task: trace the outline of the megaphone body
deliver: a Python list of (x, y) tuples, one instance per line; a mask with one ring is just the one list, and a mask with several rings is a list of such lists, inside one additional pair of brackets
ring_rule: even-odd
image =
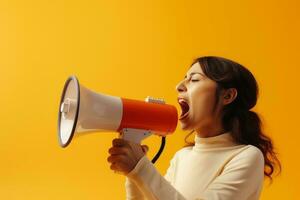
[(161, 136), (165, 136), (174, 132), (177, 126), (178, 118), (177, 109), (171, 105), (165, 104), (163, 100), (147, 97), (146, 101), (135, 100), (108, 95), (94, 92), (79, 84), (78, 80), (75, 76), (71, 76), (67, 80), (64, 87), (61, 98), (58, 119), (58, 134), (59, 142), (62, 147), (66, 147), (71, 141), (74, 134), (78, 134), (92, 132), (103, 132), (112, 131), (119, 132), (122, 138), (138, 143), (143, 139), (153, 133)]

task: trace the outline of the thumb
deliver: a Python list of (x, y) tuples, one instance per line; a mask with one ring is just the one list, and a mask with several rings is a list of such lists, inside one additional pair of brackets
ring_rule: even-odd
[(145, 154), (148, 152), (149, 148), (147, 145), (141, 145), (142, 149)]

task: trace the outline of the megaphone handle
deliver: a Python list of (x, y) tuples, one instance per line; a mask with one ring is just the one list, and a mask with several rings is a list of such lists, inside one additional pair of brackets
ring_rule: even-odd
[(128, 128), (124, 128), (120, 133), (119, 138), (121, 138), (128, 141), (131, 141), (135, 143), (140, 144), (142, 140), (152, 135), (151, 131), (147, 130), (138, 129)]

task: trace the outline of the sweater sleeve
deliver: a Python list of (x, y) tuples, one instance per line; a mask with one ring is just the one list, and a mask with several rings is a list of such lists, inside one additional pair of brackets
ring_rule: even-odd
[(139, 189), (144, 196), (147, 200), (166, 200), (170, 199), (175, 200), (185, 200), (182, 194), (181, 194), (171, 185), (173, 173), (173, 165), (171, 160), (171, 165), (167, 171), (165, 177), (161, 176), (159, 172), (158, 172), (149, 159), (145, 156), (140, 159), (135, 168), (126, 176), (139, 188)]
[(126, 196), (126, 200), (144, 200), (144, 196), (143, 194), (137, 186), (132, 180), (127, 177), (126, 176), (125, 186)]
[[(139, 189), (138, 185), (136, 185), (132, 178), (134, 175), (135, 174), (137, 174), (138, 169), (139, 169), (146, 158), (143, 158), (143, 160), (141, 159), (137, 164), (135, 168), (127, 175), (125, 183), (126, 196), (126, 200), (145, 200), (143, 192)], [(172, 184), (174, 176), (176, 153), (175, 156), (171, 159), (169, 168), (168, 168), (164, 177), (170, 184)], [(130, 176), (131, 178), (129, 178)], [(149, 162), (148, 163), (149, 165)]]
[[(140, 189), (138, 187), (133, 181), (133, 180), (127, 177), (126, 176), (125, 186), (126, 196), (126, 200), (144, 200), (144, 196)], [(175, 166), (175, 162), (176, 156), (175, 156), (171, 159), (169, 168), (168, 168), (164, 177), (170, 184), (172, 184), (174, 177)], [(140, 164), (137, 164), (137, 165), (133, 171), (129, 174), (129, 176), (134, 173), (136, 173), (137, 169), (138, 168)], [(143, 160), (139, 161), (142, 162), (142, 161)]]

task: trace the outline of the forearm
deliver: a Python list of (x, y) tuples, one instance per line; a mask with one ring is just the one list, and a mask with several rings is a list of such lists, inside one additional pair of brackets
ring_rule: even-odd
[(160, 174), (153, 165), (148, 159), (148, 158), (144, 156), (138, 163), (137, 165), (127, 176), (138, 188), (147, 200), (166, 200), (170, 199), (175, 200), (185, 200), (185, 198), (162, 176)]
[(137, 187), (133, 181), (126, 177), (125, 185), (126, 195), (126, 200), (144, 200), (144, 196), (143, 194), (138, 187)]

